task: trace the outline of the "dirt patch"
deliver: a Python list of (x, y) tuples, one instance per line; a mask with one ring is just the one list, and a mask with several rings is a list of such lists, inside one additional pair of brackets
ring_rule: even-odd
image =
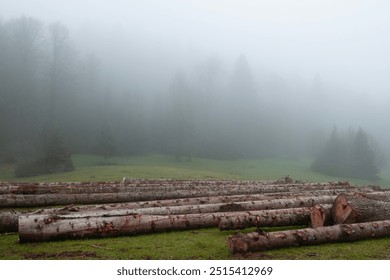
[(245, 211), (245, 210), (241, 205), (234, 203), (230, 203), (228, 204), (227, 204), (220, 206), (219, 211), (222, 212), (228, 212), (241, 211)]
[(95, 252), (82, 251), (78, 250), (80, 251), (65, 251), (57, 253), (30, 253), (23, 255), (23, 259), (37, 260), (52, 259), (61, 259), (65, 260), (70, 259), (99, 259), (98, 254)]

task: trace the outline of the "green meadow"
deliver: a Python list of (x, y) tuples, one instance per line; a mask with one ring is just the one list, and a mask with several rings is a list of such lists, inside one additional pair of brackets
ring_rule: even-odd
[(383, 171), (380, 175), (381, 179), (375, 182), (364, 180), (358, 180), (350, 178), (333, 177), (311, 171), (310, 169), (311, 159), (287, 159), (277, 158), (255, 159), (215, 160), (199, 158), (192, 158), (192, 160), (187, 160), (177, 161), (173, 156), (167, 155), (150, 155), (126, 157), (113, 157), (108, 159), (108, 165), (104, 166), (102, 158), (94, 155), (74, 155), (73, 160), (75, 167), (75, 171), (71, 172), (24, 178), (16, 178), (14, 175), (14, 167), (11, 165), (6, 165), (0, 166), (0, 180), (7, 181), (46, 182), (64, 181), (68, 182), (81, 181), (120, 181), (123, 177), (136, 178), (162, 178), (185, 179), (226, 179), (249, 180), (275, 180), (284, 177), (288, 175), (296, 180), (319, 182), (336, 181), (348, 181), (352, 183), (361, 185), (374, 184), (384, 187), (390, 187), (390, 171)]

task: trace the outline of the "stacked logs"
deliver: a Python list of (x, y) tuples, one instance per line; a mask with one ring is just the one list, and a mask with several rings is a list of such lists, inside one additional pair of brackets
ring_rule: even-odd
[(243, 234), (239, 233), (229, 237), (228, 243), (228, 247), (231, 253), (242, 253), (252, 251), (262, 251), (277, 248), (319, 244), (327, 242), (339, 242), (360, 240), (370, 238), (390, 237), (390, 191), (381, 191), (383, 192), (361, 193), (363, 192), (351, 193), (342, 193), (337, 196), (332, 205), (324, 205), (318, 204), (313, 207), (310, 215), (312, 228), (296, 230), (277, 231), (268, 233), (262, 232), (255, 232), (247, 234)]
[[(289, 177), (276, 181), (160, 180), (125, 179), (121, 182), (77, 183), (41, 183), (37, 184), (17, 183), (0, 183), (0, 207), (10, 209), (0, 212), (0, 231), (19, 231), (19, 242), (32, 242), (76, 238), (93, 238), (110, 236), (131, 235), (174, 230), (179, 230), (212, 227), (218, 227), (222, 230), (258, 227), (258, 234), (264, 234), (260, 227), (283, 226), (302, 226), (331, 224), (331, 214), (332, 204), (342, 195), (357, 192), (373, 196), (383, 196), (386, 192), (375, 186), (357, 187), (345, 182), (329, 183), (313, 183), (293, 181)], [(13, 210), (17, 207), (37, 207), (54, 205), (54, 208), (35, 210)], [(229, 238), (229, 247), (232, 252), (241, 252), (234, 246), (239, 235)]]

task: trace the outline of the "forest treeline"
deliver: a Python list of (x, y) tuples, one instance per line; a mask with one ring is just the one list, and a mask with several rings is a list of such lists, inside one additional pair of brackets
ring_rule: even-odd
[[(326, 96), (326, 90), (319, 78), (315, 78), (313, 84), (299, 89), (290, 86), (279, 76), (275, 74), (266, 79), (259, 81), (254, 74), (249, 61), (244, 55), (238, 55), (231, 68), (227, 66), (216, 54), (199, 61), (198, 65), (189, 69), (179, 69), (173, 72), (169, 81), (159, 82), (152, 79), (144, 79), (134, 82), (139, 64), (130, 65), (132, 71), (122, 70), (121, 75), (129, 78), (129, 84), (119, 87), (116, 83), (117, 77), (109, 75), (103, 57), (77, 48), (73, 41), (71, 31), (63, 24), (58, 22), (46, 24), (35, 18), (21, 17), (0, 22), (0, 162), (10, 162), (43, 161), (50, 156), (48, 151), (54, 138), (66, 161), (69, 157), (63, 146), (71, 153), (95, 153), (107, 157), (114, 155), (131, 155), (151, 152), (171, 154), (178, 160), (189, 160), (193, 156), (221, 159), (258, 158), (277, 156), (295, 157), (300, 156), (316, 156), (326, 143), (327, 135), (324, 123), (318, 120), (325, 107), (335, 106), (335, 101)], [(154, 68), (159, 67), (157, 60)]]

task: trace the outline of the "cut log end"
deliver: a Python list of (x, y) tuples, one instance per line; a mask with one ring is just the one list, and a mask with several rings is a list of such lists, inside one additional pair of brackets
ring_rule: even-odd
[(245, 239), (241, 233), (239, 233), (237, 234), (229, 237), (228, 240), (228, 248), (231, 254), (241, 253), (248, 252), (249, 248), (249, 246)]
[(332, 222), (330, 211), (330, 207), (324, 205), (318, 204), (316, 204), (312, 209), (310, 215), (310, 220), (312, 228), (327, 226), (333, 223)]
[(356, 221), (358, 214), (356, 210), (352, 207), (348, 201), (348, 200), (344, 194), (339, 194), (341, 195), (338, 195), (334, 202), (332, 209), (332, 215), (333, 219), (336, 224), (352, 223), (356, 222)]

